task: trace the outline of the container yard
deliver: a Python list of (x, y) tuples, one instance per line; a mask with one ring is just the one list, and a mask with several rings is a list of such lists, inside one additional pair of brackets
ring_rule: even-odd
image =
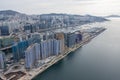
[[(41, 37), (41, 35), (37, 33), (37, 34), (34, 33), (28, 40), (24, 40), (19, 42), (14, 43), (13, 47), (12, 45), (13, 63), (8, 67), (7, 67), (6, 71), (5, 71), (0, 74), (0, 78), (3, 80), (30, 80), (34, 78), (36, 76), (44, 71), (51, 66), (65, 57), (71, 52), (74, 51), (87, 43), (99, 34), (105, 30), (105, 28), (97, 28), (90, 31), (91, 32), (87, 31), (82, 31), (58, 32), (54, 32), (53, 34), (49, 33), (46, 34)], [(16, 69), (12, 68), (16, 65), (19, 66), (19, 69)], [(4, 57), (2, 54), (2, 58), (1, 56), (0, 58), (2, 61)], [(3, 54), (5, 53), (0, 52)], [(1, 65), (3, 66), (3, 64), (0, 64)], [(5, 74), (2, 74), (3, 73)]]

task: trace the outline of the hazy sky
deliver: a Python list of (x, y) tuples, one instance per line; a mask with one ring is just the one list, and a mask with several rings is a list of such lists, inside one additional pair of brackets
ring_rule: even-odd
[(83, 14), (81, 15), (85, 14), (100, 15), (105, 15), (116, 14), (120, 14), (120, 0), (0, 0), (0, 10), (15, 10), (23, 13), (30, 14), (35, 14), (52, 13), (62, 13), (79, 14)]

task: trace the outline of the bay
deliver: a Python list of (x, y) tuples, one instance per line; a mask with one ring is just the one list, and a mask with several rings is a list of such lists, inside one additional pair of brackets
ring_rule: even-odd
[(92, 24), (93, 26), (97, 26), (101, 25), (106, 27), (108, 29), (96, 37), (91, 41), (87, 44), (75, 51), (70, 53), (68, 56), (63, 59), (46, 70), (41, 74), (40, 74), (33, 79), (34, 80), (120, 80), (120, 18), (111, 18), (111, 21), (103, 23), (97, 24)]

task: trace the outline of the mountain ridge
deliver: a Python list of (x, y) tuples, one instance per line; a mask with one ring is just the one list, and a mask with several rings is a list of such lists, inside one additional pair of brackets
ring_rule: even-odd
[(42, 14), (38, 15), (40, 14), (36, 15), (29, 15), (15, 11), (11, 10), (2, 10), (4, 11), (0, 11), (0, 26), (3, 25), (12, 27), (10, 28), (13, 29), (13, 27), (17, 28), (18, 26), (18, 28), (22, 26), (22, 27), (26, 26), (30, 26), (31, 25), (35, 27), (38, 27), (40, 29), (52, 28), (63, 27), (72, 27), (81, 25), (89, 23), (97, 22), (101, 22), (108, 21), (108, 20), (102, 17), (95, 16), (89, 15), (78, 15), (72, 14), (58, 13)]

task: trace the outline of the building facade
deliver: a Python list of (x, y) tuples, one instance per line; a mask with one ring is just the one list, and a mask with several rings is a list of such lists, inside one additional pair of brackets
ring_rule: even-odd
[(25, 52), (24, 52), (27, 48), (29, 45), (28, 46), (28, 41), (23, 41), (21, 42), (16, 43), (12, 46), (12, 50), (14, 61), (16, 62), (20, 60), (20, 59), (25, 57)]
[(0, 52), (0, 69), (5, 69), (5, 53), (1, 51)]

